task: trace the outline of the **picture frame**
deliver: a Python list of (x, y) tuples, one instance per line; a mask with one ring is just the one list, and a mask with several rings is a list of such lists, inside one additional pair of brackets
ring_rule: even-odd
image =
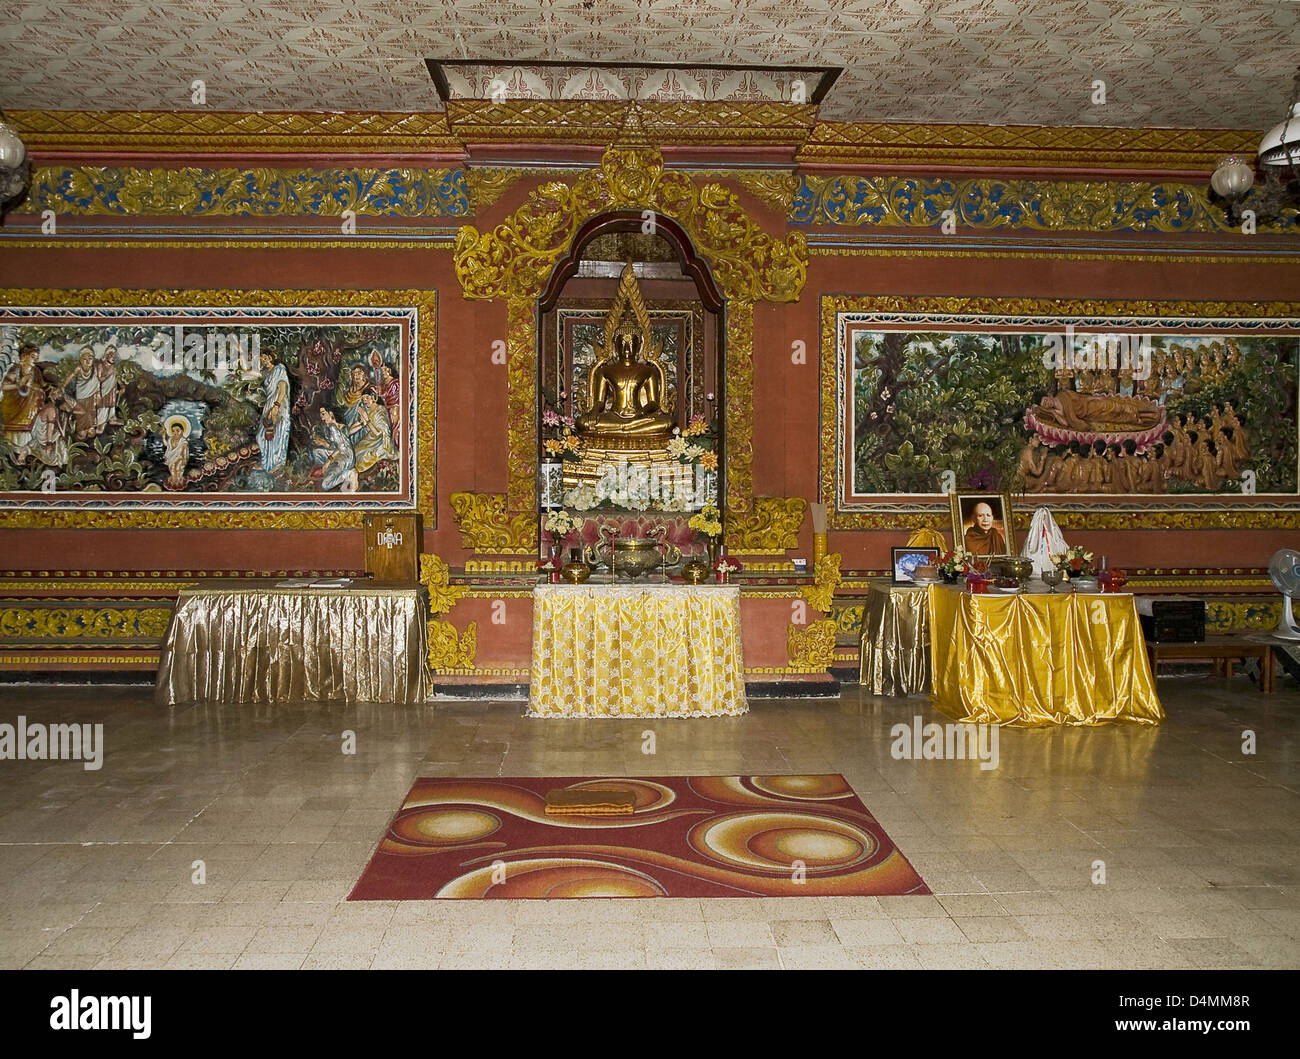
[[(953, 492), (949, 496), (954, 548), (963, 547), (977, 555), (988, 556), (1017, 554), (1010, 493), (971, 493)], [(979, 510), (986, 507), (988, 512)]]
[(904, 546), (891, 546), (891, 557), (892, 585), (909, 585), (914, 584), (913, 572), (917, 566), (937, 563), (941, 556), (941, 548), (925, 546)]
[(539, 509), (543, 511), (551, 511), (563, 507), (564, 503), (563, 463), (558, 461), (544, 461), (541, 465), (539, 477)]

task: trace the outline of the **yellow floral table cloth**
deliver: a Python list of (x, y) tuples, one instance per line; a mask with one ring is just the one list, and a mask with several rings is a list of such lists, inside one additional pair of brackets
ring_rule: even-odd
[(874, 695), (902, 696), (930, 690), (930, 649), (928, 592), (924, 585), (894, 585), (887, 580), (872, 582), (864, 608), (861, 637), (860, 685)]
[(1129, 594), (1028, 594), (1007, 596), (970, 594), (949, 586), (931, 586), (929, 596), (933, 703), (943, 712), (961, 721), (1015, 726), (1092, 725), (1118, 721), (1158, 725), (1165, 717), (1158, 700), (1133, 595)]
[(163, 647), (154, 695), (159, 705), (202, 703), (283, 703), (304, 701), (417, 704), (428, 698), (427, 639), (424, 590), (419, 587), (253, 587), (226, 584), (181, 591)]
[(540, 717), (707, 717), (747, 713), (737, 585), (616, 584), (593, 585), (541, 584), (534, 589), (534, 618), (528, 715)]

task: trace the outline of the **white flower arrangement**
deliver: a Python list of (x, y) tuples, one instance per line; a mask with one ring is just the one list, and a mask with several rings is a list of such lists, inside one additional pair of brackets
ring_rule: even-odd
[(557, 537), (563, 537), (579, 527), (581, 523), (576, 519), (565, 509), (559, 509), (549, 513), (545, 520), (545, 529)]

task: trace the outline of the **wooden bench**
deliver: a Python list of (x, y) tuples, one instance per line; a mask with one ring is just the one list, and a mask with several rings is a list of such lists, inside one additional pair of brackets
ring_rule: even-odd
[(1260, 690), (1264, 693), (1272, 693), (1274, 689), (1274, 663), (1272, 642), (1262, 639), (1251, 639), (1239, 636), (1209, 636), (1201, 643), (1185, 643), (1145, 641), (1154, 676), (1161, 661), (1186, 660), (1209, 660), (1214, 662), (1216, 675), (1228, 678), (1232, 677), (1233, 661), (1257, 657), (1260, 662)]

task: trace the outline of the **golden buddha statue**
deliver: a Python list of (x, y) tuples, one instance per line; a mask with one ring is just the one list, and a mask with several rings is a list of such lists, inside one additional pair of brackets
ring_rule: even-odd
[(649, 313), (645, 306), (631, 264), (623, 269), (617, 294), (605, 320), (603, 339), (594, 349), (595, 357), (584, 386), (579, 382), (579, 394), (586, 398), (576, 401), (575, 430), (584, 447), (581, 461), (565, 466), (565, 483), (600, 479), (610, 465), (623, 461), (649, 466), (660, 464), (680, 469), (679, 463), (666, 455), (676, 422), (676, 390), (670, 383), (662, 355), (662, 345), (654, 340)]
[(580, 436), (598, 441), (601, 437), (634, 438), (647, 445), (657, 438), (665, 442), (671, 437), (675, 418), (661, 406), (667, 387), (666, 372), (657, 356), (648, 362), (639, 358), (644, 341), (627, 320), (615, 334), (615, 355), (598, 359), (592, 368), (588, 382), (588, 411), (576, 417), (576, 429)]

